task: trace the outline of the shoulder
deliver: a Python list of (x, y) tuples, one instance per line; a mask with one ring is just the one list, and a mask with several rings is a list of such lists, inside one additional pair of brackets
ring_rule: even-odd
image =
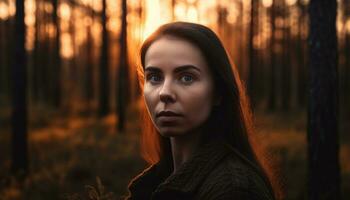
[(256, 169), (247, 162), (238, 156), (233, 153), (231, 153), (224, 159), (210, 172), (200, 188), (198, 192), (199, 199), (230, 199), (234, 198), (240, 199), (265, 200), (274, 199), (269, 190), (268, 187), (262, 177)]

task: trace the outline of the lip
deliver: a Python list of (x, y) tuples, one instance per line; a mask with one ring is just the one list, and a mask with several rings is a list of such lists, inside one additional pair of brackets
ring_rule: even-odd
[(159, 117), (166, 118), (170, 118), (168, 119), (173, 118), (180, 117), (184, 116), (180, 114), (172, 111), (162, 111), (156, 114), (156, 118), (161, 118)]

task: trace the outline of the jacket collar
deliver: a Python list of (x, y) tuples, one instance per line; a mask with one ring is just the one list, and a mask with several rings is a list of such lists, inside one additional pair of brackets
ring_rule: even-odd
[(202, 144), (201, 146), (192, 158), (181, 166), (175, 173), (170, 175), (170, 171), (165, 169), (162, 161), (148, 168), (133, 180), (129, 186), (129, 189), (132, 194), (138, 196), (142, 194), (143, 197), (150, 197), (153, 191), (153, 197), (156, 199), (165, 195), (174, 193), (178, 194), (180, 193), (186, 196), (190, 195), (196, 192), (196, 191), (207, 176), (212, 170), (224, 157), (228, 155), (229, 151), (223, 142), (216, 141), (210, 143)]

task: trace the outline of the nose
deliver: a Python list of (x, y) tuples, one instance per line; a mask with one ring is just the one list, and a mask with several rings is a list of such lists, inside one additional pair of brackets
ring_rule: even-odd
[(159, 94), (160, 101), (166, 104), (168, 103), (172, 103), (176, 101), (176, 96), (174, 92), (173, 91), (172, 84), (170, 80), (165, 80), (163, 86), (160, 91)]

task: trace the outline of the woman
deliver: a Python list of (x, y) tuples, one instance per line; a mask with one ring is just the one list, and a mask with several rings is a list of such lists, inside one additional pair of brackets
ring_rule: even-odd
[(139, 78), (144, 98), (145, 105), (142, 144), (143, 157), (152, 165), (133, 179), (129, 185), (129, 195), (127, 199), (269, 199), (276, 199), (277, 190), (272, 186), (273, 180), (272, 175), (263, 164), (264, 157), (258, 155), (259, 152), (253, 142), (252, 124), (247, 100), (236, 68), (232, 65), (222, 44), (213, 31), (202, 25), (183, 22), (176, 22), (163, 25), (145, 41), (141, 49), (141, 66), (139, 72)]

